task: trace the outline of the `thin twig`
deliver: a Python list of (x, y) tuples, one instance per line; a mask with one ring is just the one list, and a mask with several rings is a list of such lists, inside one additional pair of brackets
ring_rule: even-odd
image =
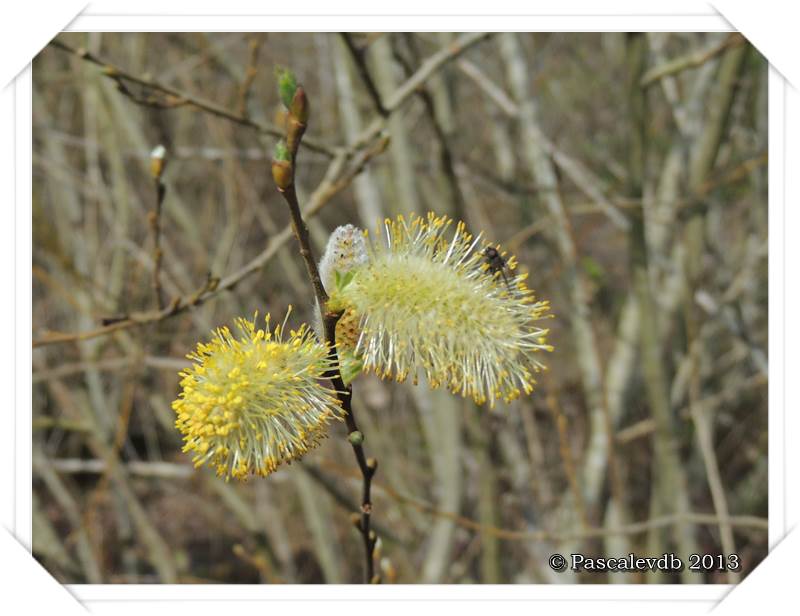
[[(712, 513), (690, 512), (680, 518), (674, 515), (663, 516), (615, 527), (589, 527), (573, 533), (562, 534), (545, 530), (527, 531), (485, 525), (463, 515), (438, 509), (435, 505), (420, 498), (399, 492), (386, 483), (374, 482), (374, 489), (397, 502), (410, 506), (426, 514), (451, 520), (463, 528), (509, 541), (566, 541), (616, 535), (626, 535), (637, 534), (655, 528), (673, 526), (680, 522), (687, 521), (697, 525), (714, 526), (719, 524), (720, 518)], [(188, 480), (197, 473), (192, 465), (161, 462), (128, 461), (124, 464), (127, 473), (133, 476)], [(103, 473), (108, 464), (101, 459), (62, 458), (51, 461), (52, 468), (60, 474)], [(768, 519), (750, 515), (732, 515), (727, 518), (728, 523), (738, 528), (747, 528), (764, 532), (768, 532)], [(328, 489), (329, 483), (327, 474), (322, 473), (320, 466), (304, 462), (302, 469)], [(355, 475), (354, 471), (326, 463), (325, 467), (329, 466), (344, 475)]]
[[(105, 320), (103, 325), (95, 329), (77, 332), (50, 332), (33, 341), (33, 348), (54, 344), (73, 342), (94, 338), (164, 320), (192, 309), (236, 287), (242, 280), (259, 271), (275, 256), (280, 249), (292, 236), (291, 226), (286, 226), (282, 231), (271, 238), (266, 247), (260, 254), (236, 271), (223, 278), (208, 277), (204, 284), (194, 292), (183, 297), (176, 297), (163, 310), (136, 312)], [(346, 188), (357, 175), (361, 173), (370, 160), (385, 151), (389, 140), (384, 138), (375, 143), (371, 148), (364, 150), (354, 159), (349, 167), (342, 171), (345, 155), (341, 155), (332, 162), (326, 177), (309, 199), (309, 203), (303, 212), (303, 217), (312, 218), (337, 194)]]
[(160, 177), (154, 178), (156, 196), (154, 208), (148, 216), (148, 220), (153, 240), (153, 287), (156, 300), (156, 305), (159, 310), (163, 310), (165, 303), (164, 293), (161, 282), (161, 266), (163, 258), (163, 252), (161, 246), (161, 217), (162, 207), (166, 192), (166, 186)]
[[(135, 75), (117, 66), (102, 59), (82, 48), (76, 49), (58, 40), (52, 40), (50, 45), (103, 68), (103, 74), (121, 86), (121, 91), (136, 103), (156, 107), (190, 106), (235, 123), (274, 137), (282, 137), (283, 131), (274, 125), (259, 122), (225, 108), (213, 102), (205, 100), (172, 87), (142, 76)], [(126, 82), (166, 96), (166, 101), (136, 97), (126, 88)], [(332, 158), (336, 153), (335, 149), (307, 136), (304, 141), (307, 148)]]
[[(525, 531), (485, 525), (461, 514), (440, 510), (433, 504), (418, 497), (402, 493), (383, 482), (376, 482), (374, 488), (397, 502), (409, 505), (424, 513), (451, 520), (456, 524), (464, 528), (491, 535), (501, 540), (520, 541), (551, 541), (556, 542), (581, 540), (609, 536), (638, 534), (654, 528), (668, 527), (683, 523), (714, 526), (719, 524), (719, 517), (711, 513), (689, 512), (678, 515), (667, 515), (613, 527), (588, 527), (572, 532), (561, 533), (545, 530)], [(768, 528), (768, 520), (757, 516), (747, 515), (731, 515), (727, 521), (733, 526), (755, 529), (766, 532)], [(354, 472), (331, 461), (325, 461), (325, 467), (337, 473), (347, 476), (353, 476)]]
[(249, 97), (253, 83), (258, 73), (258, 60), (261, 46), (263, 42), (262, 36), (254, 35), (250, 40), (248, 45), (249, 57), (244, 77), (241, 84), (238, 95), (239, 96), (238, 111), (240, 117), (249, 118), (247, 107)]
[[(352, 512), (359, 509), (360, 505), (356, 505), (354, 501), (339, 488), (333, 477), (323, 471), (320, 466), (305, 462), (299, 467), (305, 472), (332, 497), (334, 501), (348, 512)], [(408, 545), (408, 541), (399, 535), (392, 529), (376, 521), (372, 520), (371, 525), (383, 540), (388, 540), (398, 544)], [(358, 477), (361, 478), (360, 472)]]
[(303, 218), (297, 197), (294, 182), (287, 189), (280, 191), (289, 206), (292, 227), (295, 237), (298, 241), (300, 249), (300, 253), (303, 258), (310, 279), (314, 288), (315, 295), (321, 307), (323, 307), (327, 301), (328, 297), (320, 276), (311, 248), (308, 228)]
[[(466, 50), (490, 37), (491, 33), (467, 33), (462, 35), (454, 41), (426, 59), (419, 67), (416, 72), (384, 100), (384, 106), (391, 113), (401, 106), (422, 85), (445, 64), (461, 56)], [(354, 143), (352, 147), (358, 148), (367, 143), (371, 142), (384, 128), (386, 118), (378, 117), (364, 130), (362, 134)]]
[[(525, 531), (486, 526), (464, 516), (455, 513), (440, 511), (430, 504), (412, 497), (400, 494), (384, 484), (375, 485), (396, 501), (408, 504), (431, 515), (453, 520), (459, 526), (495, 537), (502, 540), (519, 541), (549, 541), (558, 542), (575, 541), (613, 536), (635, 535), (652, 529), (663, 528), (688, 523), (698, 525), (717, 526), (720, 522), (720, 518), (713, 514), (688, 512), (680, 515), (666, 515), (615, 527), (585, 528), (575, 532), (563, 533), (544, 531)], [(757, 529), (766, 532), (768, 528), (768, 520), (755, 516), (743, 515), (741, 516), (730, 516), (725, 520), (732, 526)]]
[(572, 452), (568, 438), (567, 419), (560, 407), (554, 391), (550, 387), (546, 397), (546, 403), (552, 415), (557, 430), (559, 441), (559, 451), (564, 469), (573, 497), (578, 516), (584, 528), (588, 527), (588, 521), (586, 507), (580, 487), (576, 471)]
[[(235, 272), (221, 279), (210, 277), (206, 284), (188, 296), (175, 298), (163, 310), (126, 314), (96, 329), (79, 332), (51, 332), (33, 342), (33, 348), (47, 345), (85, 340), (163, 320), (200, 305), (237, 285), (240, 281), (263, 268), (291, 236), (291, 227), (287, 227), (270, 240), (266, 248), (257, 256)], [(351, 145), (344, 149), (330, 150), (334, 154), (325, 177), (310, 198), (307, 206), (303, 212), (304, 217), (312, 217), (338, 193), (349, 185), (356, 176), (361, 173), (370, 160), (384, 151), (388, 144), (388, 139), (381, 136), (386, 119), (378, 116)], [(387, 110), (394, 112), (428, 79), (441, 67), (474, 45), (489, 37), (490, 33), (468, 33), (461, 36), (448, 46), (429, 57), (410, 78), (395, 90), (385, 103)], [(245, 125), (253, 127), (271, 135), (283, 136), (276, 128), (263, 126), (247, 119), (241, 118), (219, 108), (212, 109), (205, 103), (196, 107)], [(90, 62), (119, 71), (117, 67), (107, 64), (82, 50), (76, 50), (58, 41), (51, 41), (52, 45), (76, 55)], [(133, 78), (149, 84), (155, 83), (139, 78)], [(308, 137), (304, 137), (303, 143), (309, 147)], [(177, 92), (169, 87), (170, 92)]]
[[(722, 479), (717, 455), (714, 448), (711, 417), (700, 408), (701, 381), (700, 366), (700, 346), (696, 337), (698, 329), (695, 312), (688, 301), (685, 310), (685, 318), (688, 336), (691, 341), (687, 359), (692, 365), (689, 392), (689, 408), (695, 428), (698, 446), (703, 462), (715, 512), (719, 519), (720, 541), (723, 553), (730, 554), (736, 553), (736, 546), (732, 527), (729, 521), (729, 508)], [(734, 584), (740, 580), (738, 572), (728, 570), (726, 574), (729, 583)]]
[[(449, 196), (455, 213), (458, 218), (465, 219), (465, 203), (463, 193), (459, 184), (455, 168), (454, 157), (447, 133), (436, 110), (435, 102), (432, 94), (427, 87), (420, 86), (415, 92), (423, 102), (428, 115), (439, 145), (439, 156), (441, 169), (449, 187)], [(408, 78), (415, 73), (410, 63), (395, 49), (393, 55), (405, 72)], [(404, 37), (409, 51), (414, 55), (414, 61), (418, 60), (418, 53), (412, 36), (408, 34)]]
[(502, 88), (498, 86), (475, 64), (463, 58), (457, 61), (456, 66), (480, 88), (497, 106), (508, 118), (516, 118), (519, 113), (519, 107), (506, 93)]

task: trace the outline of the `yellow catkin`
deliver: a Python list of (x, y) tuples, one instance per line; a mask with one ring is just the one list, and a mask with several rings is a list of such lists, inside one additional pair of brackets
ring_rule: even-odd
[(290, 333), (287, 340), (283, 340), (285, 323), (269, 332), (269, 314), (266, 329), (256, 329), (255, 320), (236, 319), (237, 338), (226, 326), (216, 330), (210, 343), (198, 343), (196, 351), (186, 356), (194, 361), (191, 367), (181, 372), (181, 393), (171, 406), (177, 414), (176, 426), (184, 437), (183, 451), (192, 453), (195, 466), (210, 465), (221, 477), (243, 479), (251, 475), (267, 475), (283, 464), (299, 458), (318, 444), (325, 435), (329, 420), (341, 418), (341, 410), (334, 391), (327, 388), (322, 376), (330, 367), (327, 348), (316, 340), (306, 326)]
[(488, 244), (469, 234), (463, 223), (455, 224), (447, 217), (430, 214), (384, 221), (384, 227), (368, 245), (367, 255), (346, 286), (333, 290), (331, 301), (347, 308), (348, 322), (341, 330), (342, 341), (359, 332), (355, 350), (365, 369), (373, 371), (383, 378), (415, 382), (422, 373), (433, 387), (446, 387), (455, 393), (473, 398), (476, 402), (494, 404), (497, 399), (508, 401), (533, 391), (535, 374), (545, 368), (538, 354), (553, 349), (547, 342), (548, 331), (539, 324), (549, 316), (549, 302), (538, 299), (525, 283), (527, 275), (516, 272), (516, 260), (497, 248), (506, 265), (500, 270), (490, 267), (483, 251)]

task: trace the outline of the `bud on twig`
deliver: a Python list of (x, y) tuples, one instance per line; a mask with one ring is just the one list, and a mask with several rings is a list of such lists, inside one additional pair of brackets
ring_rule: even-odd
[(152, 151), (150, 157), (150, 168), (151, 176), (156, 180), (160, 180), (161, 176), (162, 176), (167, 163), (166, 150), (163, 145), (157, 145)]
[(281, 67), (276, 67), (276, 75), (278, 79), (278, 87), (279, 95), (283, 104), (287, 109), (291, 108), (293, 99), (297, 89), (297, 85), (296, 78), (293, 72), (289, 69)]
[(304, 89), (302, 85), (297, 86), (289, 108), (290, 113), (299, 123), (304, 125), (307, 124), (309, 113), (309, 106), (307, 97)]
[(272, 172), (275, 183), (281, 191), (285, 190), (291, 186), (292, 182), (292, 166), (290, 162), (273, 160), (272, 165)]
[(301, 140), (306, 128), (306, 125), (302, 123), (290, 113), (287, 119), (287, 124), (286, 143), (289, 150), (293, 155), (298, 151)]
[(293, 168), (291, 160), (291, 156), (285, 142), (281, 141), (276, 144), (275, 151), (272, 163), (272, 172), (275, 183), (280, 190), (285, 190), (291, 186), (293, 182)]
[(278, 84), (278, 92), (283, 105), (288, 112), (285, 122), (286, 134), (286, 144), (293, 159), (297, 152), (309, 118), (309, 103), (304, 88), (298, 85), (294, 73), (288, 69), (277, 66), (276, 73)]
[(361, 432), (356, 430), (348, 434), (348, 441), (353, 445), (361, 445), (364, 440), (364, 436)]

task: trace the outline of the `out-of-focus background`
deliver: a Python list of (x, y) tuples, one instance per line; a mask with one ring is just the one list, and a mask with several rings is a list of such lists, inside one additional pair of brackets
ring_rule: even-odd
[[(75, 583), (336, 583), (361, 581), (363, 545), (349, 518), (359, 504), (360, 477), (342, 426), (304, 460), (265, 479), (226, 483), (184, 456), (171, 407), (186, 352), (236, 316), (294, 309), (290, 324), (312, 320), (313, 296), (268, 165), (281, 121), (274, 66), (291, 66), (309, 94), (312, 114), (298, 163), (299, 190), (318, 255), (335, 226), (350, 223), (372, 228), (385, 217), (410, 212), (449, 214), (516, 254), (534, 289), (553, 305), (550, 366), (533, 395), (491, 410), (442, 392), (360, 376), (354, 383), (354, 402), (369, 454), (380, 461), (372, 492), (381, 576), (386, 583), (733, 583), (757, 564), (767, 551), (767, 63), (740, 35), (727, 33), (339, 34), (74, 33), (61, 35), (36, 58), (33, 71), (33, 552), (61, 581)], [(547, 562), (553, 552), (605, 556), (678, 554), (738, 554), (741, 572), (704, 561), (704, 571), (660, 574), (553, 573)], [(159, 213), (149, 156), (158, 143), (168, 151), (163, 205)], [(156, 268), (155, 234), (164, 258)]]

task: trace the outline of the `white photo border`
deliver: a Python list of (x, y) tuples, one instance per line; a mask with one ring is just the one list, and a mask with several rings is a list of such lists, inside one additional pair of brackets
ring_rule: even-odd
[[(143, 31), (391, 31), (557, 31), (583, 32), (606, 31), (732, 31), (730, 24), (712, 10), (706, 13), (583, 15), (552, 14), (484, 15), (303, 15), (131, 14), (100, 14), (89, 10), (69, 25), (66, 31), (136, 32)], [(13, 533), (25, 546), (31, 546), (31, 340), (32, 289), (30, 285), (32, 250), (31, 191), (31, 124), (32, 81), (30, 64), (12, 83), (15, 120), (14, 172), (15, 290), (15, 410), (13, 454), (15, 491)], [(787, 534), (786, 492), (787, 488), (786, 455), (785, 363), (786, 207), (785, 131), (787, 86), (782, 76), (770, 67), (769, 84), (769, 396), (769, 544), (771, 548)], [(699, 602), (708, 608), (727, 594), (732, 586), (698, 584), (661, 586), (639, 585), (483, 585), (463, 586), (437, 585), (379, 586), (328, 585), (314, 587), (313, 600), (460, 600), (549, 601), (568, 599), (582, 601), (640, 601)], [(307, 586), (211, 585), (67, 585), (68, 590), (85, 605), (99, 605), (111, 602), (236, 601), (276, 601), (309, 600)]]

